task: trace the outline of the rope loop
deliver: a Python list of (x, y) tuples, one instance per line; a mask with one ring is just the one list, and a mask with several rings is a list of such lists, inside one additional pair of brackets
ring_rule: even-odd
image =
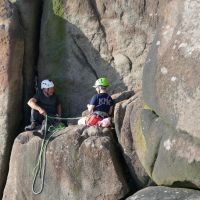
[[(73, 119), (71, 118), (52, 117), (47, 115), (45, 116), (44, 135), (40, 149), (37, 161), (33, 171), (33, 177), (32, 188), (32, 192), (36, 195), (40, 194), (43, 190), (44, 186), (44, 182), (46, 165), (46, 150), (49, 142), (53, 135), (64, 128), (63, 126), (61, 127), (55, 127), (55, 126), (51, 124), (47, 130), (48, 123), (48, 119), (64, 120)], [(35, 186), (36, 182), (39, 177), (40, 179), (40, 185), (38, 189), (36, 191)]]

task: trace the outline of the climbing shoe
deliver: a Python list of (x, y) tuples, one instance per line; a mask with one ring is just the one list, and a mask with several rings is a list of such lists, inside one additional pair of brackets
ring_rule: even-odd
[(43, 120), (41, 127), (39, 130), (36, 131), (42, 135), (44, 135), (45, 129), (45, 120)]
[(35, 129), (37, 125), (37, 123), (36, 122), (32, 122), (31, 124), (25, 127), (25, 131), (30, 131)]

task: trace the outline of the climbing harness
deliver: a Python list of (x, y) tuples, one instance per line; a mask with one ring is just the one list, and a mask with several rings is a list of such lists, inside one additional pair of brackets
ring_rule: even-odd
[(86, 125), (90, 126), (94, 126), (95, 125), (103, 119), (101, 116), (94, 114), (92, 114), (87, 120)]
[[(44, 135), (41, 146), (38, 158), (34, 169), (33, 174), (32, 191), (36, 195), (41, 193), (44, 187), (44, 182), (46, 163), (46, 152), (47, 146), (49, 142), (53, 135), (64, 128), (65, 128), (64, 124), (63, 123), (59, 123), (57, 126), (51, 125), (48, 128), (48, 120), (70, 120), (79, 119), (82, 117), (68, 118), (54, 117), (46, 115), (45, 118), (44, 131)], [(36, 192), (35, 185), (38, 176), (40, 176), (41, 184), (37, 191)]]

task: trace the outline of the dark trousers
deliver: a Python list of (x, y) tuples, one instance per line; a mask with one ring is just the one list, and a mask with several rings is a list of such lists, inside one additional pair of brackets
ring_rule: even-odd
[[(44, 116), (40, 114), (37, 110), (31, 109), (31, 117), (30, 121), (32, 122), (36, 122), (38, 125), (42, 125), (42, 123), (45, 118)], [(59, 122), (59, 120), (49, 119), (48, 120), (48, 124), (54, 125)], [(54, 114), (50, 114), (48, 115), (53, 117), (56, 115)]]
[(36, 122), (38, 124), (42, 124), (42, 121), (46, 118), (44, 116), (40, 114), (37, 110), (33, 109), (31, 109), (31, 117), (30, 121), (32, 122)]

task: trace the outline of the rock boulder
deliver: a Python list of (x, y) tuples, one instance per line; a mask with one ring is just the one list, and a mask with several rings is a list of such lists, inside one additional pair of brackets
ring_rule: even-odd
[[(44, 188), (41, 194), (35, 195), (31, 192), (31, 187), (33, 179), (33, 171), (41, 142), (40, 137), (35, 136), (30, 132), (26, 132), (19, 135), (16, 139), (13, 148), (10, 164), (9, 174), (3, 198), (5, 200), (28, 200), (33, 199), (42, 200), (46, 199), (51, 200), (59, 199), (78, 200), (91, 200), (95, 199), (102, 200), (114, 200), (123, 198), (129, 191), (126, 181), (123, 176), (123, 173), (115, 151), (115, 147), (111, 132), (107, 129), (103, 129), (95, 127), (86, 128), (78, 126), (69, 126), (69, 127), (55, 134), (47, 147), (46, 156), (46, 169), (44, 183)], [(34, 188), (37, 190), (40, 185), (37, 180)]]

